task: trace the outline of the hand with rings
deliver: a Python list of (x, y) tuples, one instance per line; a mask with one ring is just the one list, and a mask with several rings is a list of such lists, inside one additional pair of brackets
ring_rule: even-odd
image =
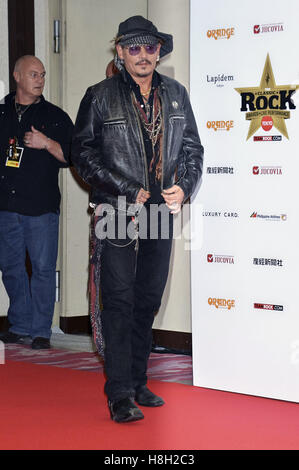
[(44, 135), (44, 134), (40, 132), (32, 126), (31, 127), (31, 132), (27, 132), (25, 133), (23, 141), (26, 147), (42, 150), (40, 149), (44, 149), (47, 144), (48, 137)]
[(185, 197), (184, 192), (178, 185), (175, 185), (170, 188), (166, 190), (163, 190), (162, 195), (168, 208), (169, 208), (172, 214), (176, 214), (179, 213)]
[(145, 191), (142, 187), (138, 193), (136, 200), (136, 204), (143, 204), (149, 199), (150, 195), (149, 191)]

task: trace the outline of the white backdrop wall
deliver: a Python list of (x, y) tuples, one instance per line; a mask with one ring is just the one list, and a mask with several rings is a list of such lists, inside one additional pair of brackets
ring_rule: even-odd
[(253, 0), (249, 3), (236, 0), (214, 0), (212, 10), (203, 0), (191, 0), (191, 98), (205, 151), (205, 161), (202, 187), (193, 201), (192, 216), (193, 249), (191, 256), (192, 278), (192, 315), (194, 382), (199, 386), (299, 402), (299, 307), (297, 297), (299, 278), (299, 186), (297, 182), (299, 174), (299, 93), (296, 89), (299, 83), (298, 34), (299, 3), (294, 0), (272, 1), (270, 5)]

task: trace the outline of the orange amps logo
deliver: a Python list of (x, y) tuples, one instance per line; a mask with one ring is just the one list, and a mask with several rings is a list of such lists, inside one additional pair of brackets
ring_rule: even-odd
[(221, 120), (223, 121), (208, 121), (207, 123), (207, 127), (208, 129), (212, 129), (215, 131), (230, 131), (230, 129), (234, 127), (234, 122), (233, 120), (229, 120), (225, 121)]
[(210, 30), (207, 31), (207, 37), (209, 38), (213, 38), (216, 40), (227, 39), (227, 40), (231, 38), (235, 33), (235, 29), (234, 27), (231, 27), (227, 28), (222, 28)]
[(208, 300), (208, 302), (210, 306), (214, 306), (218, 309), (219, 308), (230, 310), (230, 309), (235, 307), (235, 300), (229, 299), (211, 298), (211, 296)]

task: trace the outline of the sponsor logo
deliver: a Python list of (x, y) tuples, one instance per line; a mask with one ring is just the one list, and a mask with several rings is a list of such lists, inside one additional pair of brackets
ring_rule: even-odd
[(209, 39), (213, 38), (216, 40), (229, 39), (233, 36), (235, 35), (235, 28), (233, 27), (230, 27), (226, 28), (212, 29), (207, 31), (207, 36)]
[(211, 211), (205, 211), (201, 214), (205, 217), (211, 217), (220, 218), (222, 214), (221, 212)]
[(218, 310), (218, 308), (225, 309), (229, 310), (235, 307), (235, 300), (231, 299), (227, 299), (213, 298), (209, 297), (208, 302), (210, 306), (215, 306)]
[(254, 303), (254, 308), (259, 309), (268, 310), (283, 311), (283, 306), (281, 305), (266, 304), (262, 303)]
[(271, 176), (282, 175), (282, 167), (280, 166), (253, 166), (253, 167), (252, 171), (253, 175), (269, 175)]
[(280, 32), (284, 31), (284, 28), (283, 23), (269, 23), (271, 24), (254, 25), (253, 30), (254, 34), (258, 34), (271, 33)]
[(253, 258), (253, 264), (257, 266), (267, 266), (282, 267), (283, 265), (283, 260), (279, 259), (261, 258)]
[(229, 82), (234, 81), (234, 77), (233, 75), (217, 74), (219, 75), (211, 76), (212, 75), (207, 75), (207, 82), (212, 84), (215, 85), (220, 88), (224, 87), (227, 82)]
[(210, 263), (217, 263), (230, 264), (234, 264), (234, 256), (224, 255), (207, 254), (207, 262)]
[(264, 116), (261, 121), (261, 127), (266, 131), (270, 131), (272, 129), (273, 125), (273, 120), (271, 116)]
[(205, 217), (221, 218), (221, 217), (233, 219), (238, 218), (239, 216), (237, 212), (223, 211), (225, 212), (213, 211), (203, 211), (202, 215)]
[(230, 174), (228, 175), (234, 174), (234, 168), (232, 167), (207, 167), (207, 174)]
[(273, 135), (275, 136), (254, 136), (253, 139), (256, 143), (257, 141), (262, 142), (267, 142), (274, 141), (279, 142), (277, 141), (282, 141), (282, 136), (278, 135)]
[[(250, 125), (247, 137), (247, 140), (255, 134), (259, 128), (264, 126), (269, 129), (272, 121), (272, 127), (274, 127), (284, 136), (289, 139), (285, 121), (291, 117), (291, 111), (297, 109), (292, 99), (293, 95), (299, 87), (299, 85), (276, 85), (269, 54), (268, 53), (265, 63), (264, 68), (259, 86), (236, 88), (234, 89), (241, 95), (241, 112), (246, 112), (246, 120), (250, 121)], [(253, 140), (258, 141), (274, 141), (281, 140), (281, 136), (261, 136)]]
[(207, 127), (208, 129), (212, 129), (215, 131), (230, 131), (230, 129), (234, 127), (234, 121), (230, 120), (226, 121), (221, 120), (223, 121), (208, 121), (207, 123)]
[(250, 217), (251, 218), (256, 219), (260, 219), (270, 221), (277, 221), (277, 222), (281, 221), (285, 221), (287, 220), (287, 216), (286, 214), (276, 215), (272, 215), (260, 214), (256, 212), (253, 212)]
[(255, 34), (259, 34), (260, 32), (260, 25), (254, 25), (254, 32)]

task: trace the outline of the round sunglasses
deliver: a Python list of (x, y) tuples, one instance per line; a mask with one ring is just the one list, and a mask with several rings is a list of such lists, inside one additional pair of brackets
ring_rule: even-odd
[(151, 45), (147, 44), (149, 45), (145, 45), (141, 46), (140, 45), (132, 46), (128, 46), (127, 48), (131, 56), (135, 56), (139, 54), (140, 54), (142, 46), (145, 49), (146, 53), (151, 54), (151, 55), (156, 53), (157, 51), (158, 46), (157, 44)]

